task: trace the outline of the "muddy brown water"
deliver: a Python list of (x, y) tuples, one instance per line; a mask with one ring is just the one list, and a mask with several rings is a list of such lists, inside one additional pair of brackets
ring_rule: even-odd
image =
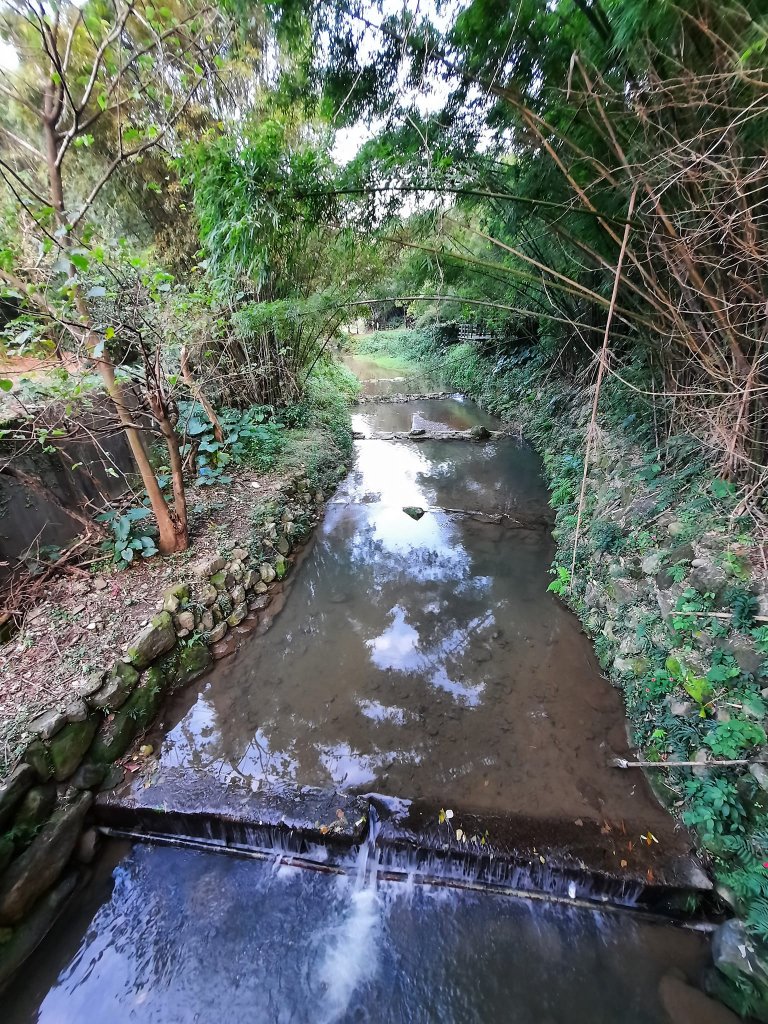
[[(137, 777), (111, 799), (112, 809), (149, 807), (158, 821), (171, 814), (181, 780), (188, 780), (192, 818), (214, 814), (205, 797), (215, 787), (217, 814), (268, 795), (294, 830), (343, 801), (352, 810), (372, 798), (385, 814), (379, 837), (410, 829), (411, 853), (392, 856), (379, 844), (370, 819), (368, 841), (340, 856), (315, 843), (302, 846), (303, 858), (276, 846), (251, 858), (145, 844), (108, 844), (89, 887), (56, 927), (2, 1002), (8, 1024), (67, 1024), (95, 1020), (146, 1022), (266, 1022), (578, 1024), (687, 1024), (686, 1014), (664, 1008), (670, 969), (696, 981), (706, 964), (706, 936), (625, 910), (601, 911), (567, 901), (518, 898), (454, 873), (430, 878), (418, 858), (418, 842), (444, 843), (440, 808), (488, 833), (488, 841), (525, 846), (534, 864), (568, 848), (578, 865), (640, 877), (685, 863), (691, 842), (657, 803), (641, 775), (608, 768), (611, 756), (627, 753), (621, 696), (605, 681), (577, 621), (546, 589), (554, 547), (547, 526), (549, 511), (538, 458), (526, 443), (505, 437), (486, 444), (360, 440), (353, 469), (328, 505), (325, 519), (293, 575), (285, 603), (269, 629), (172, 701), (153, 737), (159, 765), (149, 778)], [(458, 399), (360, 407), (354, 428), (364, 434), (428, 423), (455, 429), (496, 424), (475, 406)], [(403, 512), (404, 505), (426, 510), (418, 521)], [(639, 838), (650, 830), (659, 841), (650, 847)]]

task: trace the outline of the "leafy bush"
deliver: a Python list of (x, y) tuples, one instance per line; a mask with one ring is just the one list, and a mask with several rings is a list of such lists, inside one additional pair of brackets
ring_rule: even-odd
[(766, 734), (764, 729), (755, 723), (744, 719), (735, 719), (720, 723), (704, 738), (704, 742), (710, 747), (715, 756), (726, 759), (738, 759), (743, 752), (757, 745), (766, 741)]
[(156, 531), (154, 526), (146, 526), (140, 530), (136, 525), (152, 516), (152, 511), (144, 506), (121, 513), (116, 510), (109, 510), (96, 516), (96, 520), (108, 524), (112, 532), (112, 538), (103, 542), (102, 548), (113, 555), (113, 562), (122, 568), (131, 563), (137, 554), (146, 559), (156, 554), (158, 550), (155, 543)]
[(736, 784), (722, 777), (717, 778), (695, 779), (686, 782), (684, 788), (687, 800), (687, 808), (683, 813), (683, 819), (686, 824), (700, 830), (706, 840), (725, 835), (743, 832), (746, 813)]

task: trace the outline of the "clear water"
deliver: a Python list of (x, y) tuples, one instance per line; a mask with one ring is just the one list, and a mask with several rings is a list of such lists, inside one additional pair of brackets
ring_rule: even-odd
[(697, 934), (638, 921), (629, 915), (603, 914), (495, 895), (379, 881), (365, 851), (356, 871), (340, 877), (279, 864), (138, 845), (104, 860), (86, 899), (58, 925), (37, 954), (34, 964), (3, 997), (4, 1024), (137, 1024), (406, 1024), (669, 1024), (658, 995), (659, 979), (674, 966), (695, 978), (705, 958), (705, 941)]
[[(641, 776), (607, 767), (611, 756), (627, 752), (622, 698), (604, 679), (576, 619), (546, 590), (554, 547), (549, 531), (547, 496), (537, 456), (527, 444), (506, 437), (489, 443), (357, 441), (355, 466), (330, 503), (311, 550), (296, 573), (288, 601), (267, 633), (215, 668), (200, 684), (181, 693), (166, 711), (164, 731), (153, 739), (163, 769), (198, 771), (252, 789), (309, 786), (386, 796), (467, 811), (620, 824), (634, 840), (649, 828), (672, 841), (672, 823), (649, 792)], [(447, 401), (364, 406), (356, 414), (370, 431), (410, 424), (414, 416), (451, 425), (494, 424), (469, 402)], [(417, 522), (403, 511), (404, 505), (429, 509)], [(463, 509), (484, 515), (457, 515), (444, 509)], [(509, 517), (498, 523), (487, 520), (500, 512)]]

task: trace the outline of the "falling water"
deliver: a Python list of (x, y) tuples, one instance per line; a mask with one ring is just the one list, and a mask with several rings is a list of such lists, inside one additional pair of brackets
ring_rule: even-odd
[(352, 875), (340, 881), (343, 890), (351, 894), (343, 920), (331, 932), (329, 945), (320, 967), (320, 980), (325, 993), (320, 1019), (327, 1024), (331, 1024), (344, 1016), (354, 995), (363, 985), (375, 977), (378, 967), (378, 941), (382, 931), (382, 905), (378, 891), (378, 876), (381, 851), (376, 844), (378, 825), (375, 809), (371, 806), (368, 832), (365, 840), (360, 846)]

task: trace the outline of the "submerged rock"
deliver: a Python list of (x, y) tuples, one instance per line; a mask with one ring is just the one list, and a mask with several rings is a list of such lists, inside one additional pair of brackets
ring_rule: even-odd
[(68, 875), (53, 889), (41, 899), (27, 919), (13, 930), (8, 940), (0, 945), (0, 989), (5, 984), (35, 949), (51, 927), (74, 890), (77, 882), (77, 875), (73, 873)]
[(672, 1024), (738, 1024), (739, 1019), (728, 1009), (682, 979), (672, 974), (668, 974), (662, 978), (659, 984), (659, 996)]

